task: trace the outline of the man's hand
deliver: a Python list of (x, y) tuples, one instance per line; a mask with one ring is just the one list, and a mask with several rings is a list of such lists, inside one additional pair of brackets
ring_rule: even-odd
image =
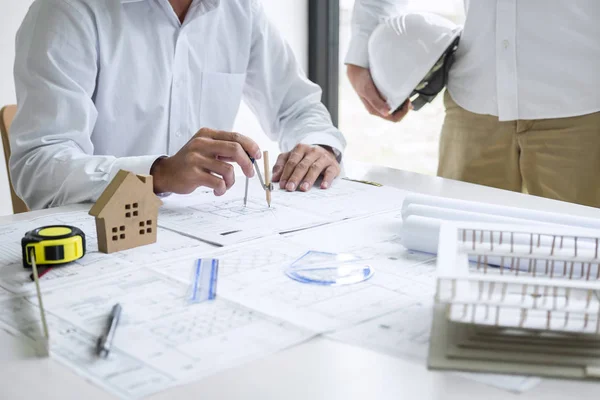
[(154, 189), (156, 193), (168, 193), (188, 194), (202, 186), (212, 188), (217, 196), (223, 195), (235, 183), (234, 168), (229, 162), (235, 162), (240, 165), (245, 175), (251, 178), (254, 174), (253, 165), (248, 155), (252, 155), (256, 159), (261, 159), (261, 153), (258, 145), (251, 139), (237, 133), (212, 130), (204, 127), (185, 145), (173, 156), (157, 160), (153, 166), (151, 173), (154, 183)]
[(281, 154), (273, 168), (273, 182), (280, 182), (280, 188), (295, 192), (298, 188), (302, 191), (307, 191), (311, 189), (318, 178), (322, 175), (321, 189), (326, 189), (330, 187), (333, 181), (340, 173), (341, 169), (332, 150), (325, 147), (316, 145), (314, 146), (302, 144), (298, 144), (291, 152)]
[(371, 115), (378, 116), (389, 121), (396, 122), (401, 121), (412, 107), (409, 101), (405, 102), (401, 108), (390, 115), (390, 108), (375, 86), (370, 73), (368, 69), (349, 64), (347, 67), (347, 75), (354, 89), (359, 96), (364, 105)]

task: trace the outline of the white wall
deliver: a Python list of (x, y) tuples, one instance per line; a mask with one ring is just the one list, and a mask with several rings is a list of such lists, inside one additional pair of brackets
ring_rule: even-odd
[[(0, 27), (0, 105), (16, 103), (13, 78), (14, 38), (17, 30), (26, 12), (33, 0), (0, 0), (0, 7), (3, 11), (2, 20)], [(270, 18), (282, 32), (294, 50), (299, 61), (306, 70), (308, 63), (308, 11), (307, 0), (263, 0), (266, 11)], [(268, 150), (273, 154), (273, 163), (277, 152), (277, 145), (269, 141), (263, 134), (259, 124), (246, 106), (242, 106), (235, 127), (236, 131), (252, 137), (259, 143), (264, 150)], [(0, 155), (0, 215), (12, 214), (12, 209), (3, 154)]]

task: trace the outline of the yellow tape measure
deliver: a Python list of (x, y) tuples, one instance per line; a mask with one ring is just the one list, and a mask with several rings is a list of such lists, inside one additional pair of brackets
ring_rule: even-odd
[(21, 242), (23, 258), (23, 266), (26, 268), (32, 268), (31, 257), (34, 254), (36, 265), (46, 265), (57, 266), (69, 263), (82, 258), (85, 254), (86, 249), (85, 234), (79, 229), (75, 227), (66, 226), (50, 226), (42, 227), (26, 233)]

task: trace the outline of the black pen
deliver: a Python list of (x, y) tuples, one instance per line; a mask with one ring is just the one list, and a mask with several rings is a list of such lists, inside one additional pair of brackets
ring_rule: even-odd
[(110, 316), (108, 325), (104, 334), (99, 337), (97, 344), (97, 354), (99, 357), (106, 358), (110, 352), (112, 344), (116, 331), (117, 326), (119, 322), (122, 309), (121, 304), (116, 304), (113, 308)]

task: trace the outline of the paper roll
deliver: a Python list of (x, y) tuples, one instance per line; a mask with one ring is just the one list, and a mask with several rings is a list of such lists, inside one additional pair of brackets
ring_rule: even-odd
[[(445, 221), (457, 221), (486, 222), (525, 225), (542, 225), (541, 223), (515, 219), (498, 217), (482, 214), (449, 212), (446, 219), (411, 214), (404, 218), (401, 233), (403, 244), (407, 249), (433, 254), (437, 254), (439, 239), (439, 235), (441, 224)], [(527, 234), (514, 235), (514, 243), (518, 245), (528, 245), (530, 238)], [(552, 246), (546, 237), (544, 238), (543, 246)], [(489, 242), (490, 237), (486, 234), (482, 241)], [(542, 224), (548, 226), (552, 226), (552, 224)], [(436, 215), (430, 213), (427, 215)]]
[(504, 206), (432, 196), (417, 194), (407, 195), (403, 204), (402, 211), (403, 219), (405, 213), (409, 214), (409, 206), (413, 205), (434, 207), (439, 209), (461, 211), (498, 217), (504, 217), (521, 220), (536, 221), (543, 223), (548, 223), (555, 224), (600, 230), (600, 219), (586, 218), (564, 214), (554, 213)]
[[(440, 225), (445, 221), (487, 222), (496, 224), (552, 226), (562, 229), (582, 228), (600, 230), (600, 220), (582, 218), (559, 214), (519, 209), (511, 207), (507, 207), (422, 195), (408, 195), (405, 200), (402, 209), (403, 224), (401, 233), (404, 246), (408, 249), (437, 255), (439, 240)], [(490, 258), (486, 262), (491, 265), (502, 266), (509, 268), (531, 269), (531, 265), (519, 265), (515, 267), (506, 260)], [(517, 246), (528, 246), (531, 240), (531, 236), (527, 234), (516, 234), (512, 239)], [(567, 239), (561, 244), (566, 249), (574, 249), (573, 239)], [(553, 245), (548, 237), (542, 237), (540, 245), (548, 248)], [(594, 245), (583, 240), (578, 243), (580, 248), (592, 249)], [(482, 238), (477, 241), (490, 242), (489, 234)], [(579, 271), (585, 269), (583, 265), (578, 264), (574, 268)], [(537, 267), (546, 270), (545, 263)], [(594, 269), (591, 274), (596, 274), (598, 270)], [(564, 270), (567, 266), (560, 266)], [(475, 257), (470, 261), (476, 261)], [(574, 267), (568, 266), (569, 270)]]

